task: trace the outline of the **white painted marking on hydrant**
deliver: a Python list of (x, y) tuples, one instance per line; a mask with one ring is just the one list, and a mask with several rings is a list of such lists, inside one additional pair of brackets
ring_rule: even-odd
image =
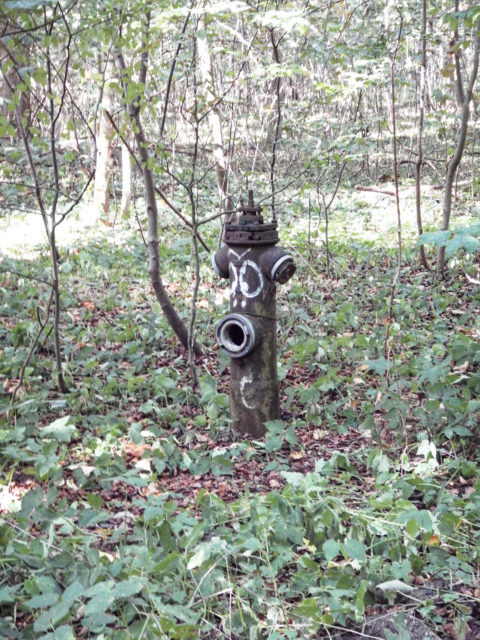
[[(259, 267), (256, 263), (251, 260), (245, 260), (242, 264), (239, 273), (239, 283), (241, 292), (245, 297), (250, 298), (254, 298), (258, 296), (262, 290), (264, 285), (263, 275)], [(252, 291), (250, 291), (249, 283), (245, 276), (246, 276), (247, 268), (249, 267), (256, 273), (259, 282), (257, 287)]]
[(250, 248), (247, 249), (240, 254), (237, 253), (234, 249), (230, 248), (228, 252), (229, 255), (233, 255), (239, 260), (249, 253), (250, 252)]
[(253, 383), (253, 379), (251, 373), (250, 375), (246, 375), (241, 378), (240, 383), (240, 394), (242, 402), (246, 408), (252, 410), (256, 409), (256, 403), (249, 402), (245, 396), (245, 387), (248, 385)]
[(234, 297), (236, 292), (238, 288), (238, 269), (235, 265), (231, 264), (231, 276), (230, 293), (232, 298)]

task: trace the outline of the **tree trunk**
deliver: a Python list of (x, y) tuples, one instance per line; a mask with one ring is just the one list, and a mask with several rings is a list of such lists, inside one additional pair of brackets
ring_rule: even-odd
[[(421, 45), (421, 55), (420, 72), (418, 88), (419, 98), (419, 117), (417, 137), (417, 157), (415, 169), (415, 185), (416, 213), (417, 229), (420, 237), (423, 233), (423, 226), (421, 208), (421, 173), (423, 162), (423, 137), (425, 104), (425, 90), (426, 68), (426, 28), (427, 0), (422, 0), (422, 22)], [(430, 269), (426, 258), (424, 244), (419, 246), (420, 259), (421, 263), (426, 270)]]
[[(64, 393), (68, 393), (69, 389), (64, 377), (63, 372), (60, 338), (60, 326), (61, 304), (59, 278), (58, 255), (55, 237), (55, 230), (59, 223), (56, 219), (58, 201), (60, 191), (59, 172), (57, 156), (57, 138), (56, 123), (64, 104), (63, 99), (57, 111), (55, 107), (53, 88), (52, 60), (48, 47), (46, 54), (47, 89), (46, 111), (48, 115), (49, 137), (49, 159), (52, 163), (53, 195), (48, 212), (42, 190), (43, 186), (37, 168), (25, 124), (20, 104), (15, 105), (14, 114), (17, 124), (17, 129), (22, 139), (29, 165), (33, 188), (49, 245), (51, 262), (51, 295), (47, 307), (49, 311), (53, 299), (54, 309), (53, 329), (54, 339), (54, 349), (58, 387)], [(2, 72), (4, 80), (12, 96), (15, 92), (15, 88), (6, 74)], [(7, 53), (9, 58), (14, 59), (4, 42), (2, 46)], [(35, 344), (35, 340), (27, 358), (31, 357)], [(42, 329), (46, 325), (39, 322)]]
[[(275, 126), (273, 132), (272, 148), (270, 166), (270, 177), (271, 199), (271, 204), (273, 219), (276, 219), (275, 202), (275, 168), (277, 157), (277, 148), (280, 142), (282, 130), (282, 105), (281, 78), (278, 74), (274, 81), (275, 91), (275, 99), (276, 111)], [(273, 52), (273, 57), (274, 61), (277, 65), (281, 64), (279, 48), (279, 43), (281, 38), (276, 42), (273, 27), (270, 31), (270, 36)]]
[(205, 94), (206, 102), (209, 107), (208, 116), (208, 120), (212, 136), (213, 155), (215, 163), (216, 179), (220, 200), (220, 205), (221, 209), (233, 209), (228, 182), (228, 158), (224, 148), (221, 117), (217, 104), (218, 100), (215, 89), (211, 54), (209, 49), (206, 31), (205, 19), (203, 15), (199, 18), (198, 28), (205, 32), (204, 37), (197, 37), (198, 64), (203, 83), (205, 87)]
[(132, 191), (132, 159), (127, 145), (122, 142), (121, 145), (121, 157), (122, 179), (122, 195), (120, 207), (120, 214), (122, 218), (128, 218), (131, 203)]
[[(452, 206), (452, 194), (456, 173), (462, 158), (465, 146), (468, 126), (469, 114), (469, 107), (473, 92), (474, 87), (478, 72), (480, 48), (480, 36), (479, 32), (480, 22), (480, 18), (478, 18), (473, 27), (473, 35), (474, 49), (471, 72), (467, 88), (463, 92), (463, 81), (461, 76), (460, 65), (456, 65), (456, 74), (457, 94), (459, 97), (463, 96), (460, 113), (460, 127), (455, 152), (451, 160), (448, 164), (444, 189), (442, 221), (441, 230), (448, 230), (449, 226)], [(445, 245), (438, 249), (436, 270), (438, 275), (442, 275), (445, 270)]]
[[(114, 134), (114, 130), (111, 122), (106, 113), (112, 113), (113, 97), (113, 91), (107, 78), (101, 91), (101, 97), (99, 119), (96, 142), (96, 164), (93, 203), (95, 211), (103, 221), (108, 221), (109, 203), (110, 198), (109, 187), (109, 183), (111, 170), (112, 144)], [(111, 67), (111, 63), (108, 63), (106, 71), (110, 76)]]
[[(140, 116), (140, 98), (138, 95), (135, 100), (127, 103), (127, 111), (132, 122), (136, 142), (139, 152), (143, 175), (148, 222), (147, 235), (147, 242), (149, 253), (149, 262), (148, 271), (154, 292), (162, 310), (170, 326), (179, 339), (183, 347), (188, 351), (189, 345), (189, 337), (188, 330), (173, 306), (163, 284), (160, 273), (160, 260), (158, 248), (159, 244), (158, 233), (158, 208), (156, 203), (154, 177), (149, 162), (148, 147)], [(119, 50), (117, 58), (123, 84), (129, 76), (123, 54)], [(147, 53), (142, 57), (139, 84), (145, 85), (147, 67)], [(195, 341), (193, 345), (194, 352), (198, 355), (202, 354), (202, 350), (199, 344)]]

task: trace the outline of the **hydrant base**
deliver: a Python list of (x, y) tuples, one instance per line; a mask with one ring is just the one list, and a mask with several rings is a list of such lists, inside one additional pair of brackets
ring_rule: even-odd
[(266, 429), (264, 423), (279, 418), (280, 414), (279, 397), (279, 386), (276, 377), (265, 382), (257, 379), (253, 381), (251, 376), (244, 376), (237, 380), (234, 375), (231, 380), (230, 395), (230, 411), (232, 428), (240, 433), (259, 438), (265, 435)]

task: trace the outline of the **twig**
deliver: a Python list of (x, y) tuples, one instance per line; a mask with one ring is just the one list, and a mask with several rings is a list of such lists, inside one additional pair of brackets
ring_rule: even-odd
[[(184, 22), (180, 35), (180, 38), (171, 64), (167, 81), (165, 98), (163, 106), (163, 111), (159, 134), (161, 138), (163, 138), (167, 114), (167, 111), (175, 67), (183, 42), (183, 37), (185, 33), (192, 13), (189, 11)], [(192, 1), (192, 7), (193, 5), (193, 0)]]
[[(158, 208), (155, 196), (155, 190), (153, 172), (149, 165), (148, 145), (141, 119), (141, 98), (139, 94), (133, 102), (126, 100), (126, 82), (129, 74), (122, 50), (118, 49), (116, 54), (128, 115), (133, 125), (133, 129), (140, 156), (148, 221), (148, 242), (149, 258), (148, 271), (154, 292), (169, 325), (178, 338), (183, 347), (188, 351), (188, 330), (183, 321), (178, 314), (169, 297), (162, 280), (160, 270), (160, 265), (158, 227)], [(148, 53), (147, 36), (149, 29), (150, 12), (147, 12), (142, 37), (143, 52)], [(146, 76), (148, 61), (148, 55), (142, 55), (139, 77)], [(194, 347), (195, 352), (199, 355), (203, 353), (201, 346), (195, 340)]]
[[(422, 23), (421, 46), (421, 58), (419, 88), (419, 119), (417, 137), (417, 159), (414, 163), (415, 167), (415, 192), (417, 229), (420, 237), (423, 233), (423, 226), (421, 206), (421, 173), (423, 162), (423, 136), (424, 124), (425, 102), (426, 68), (426, 35), (427, 13), (426, 0), (422, 0)], [(419, 248), (420, 262), (428, 272), (429, 266), (426, 256), (424, 244), (420, 244)]]
[[(335, 187), (327, 205), (325, 196), (322, 192), (323, 207), (325, 216), (325, 231), (324, 233), (326, 256), (327, 275), (330, 279), (330, 260), (329, 237), (329, 211), (338, 192), (346, 164), (346, 160), (344, 160), (339, 171)], [(320, 195), (320, 190), (319, 181), (317, 181), (317, 195)]]
[[(281, 135), (281, 121), (282, 117), (281, 102), (281, 80), (279, 74), (275, 79), (276, 107), (277, 114), (274, 138), (271, 157), (270, 168), (271, 203), (272, 213), (274, 220), (276, 216), (275, 209), (275, 191), (274, 186), (276, 155), (277, 147), (280, 141)], [(273, 50), (273, 57), (276, 64), (280, 65), (280, 58), (278, 46), (281, 39), (281, 37), (276, 43), (274, 35), (274, 30), (273, 27), (270, 31), (270, 37)]]
[[(68, 393), (69, 389), (63, 374), (62, 367), (60, 340), (60, 316), (61, 310), (59, 276), (58, 259), (55, 236), (56, 225), (55, 220), (58, 201), (58, 186), (60, 181), (57, 157), (56, 124), (65, 104), (65, 89), (61, 95), (60, 104), (56, 112), (53, 88), (52, 63), (48, 44), (47, 49), (47, 69), (48, 107), (50, 122), (50, 150), (53, 166), (54, 183), (56, 187), (50, 209), (50, 228), (46, 215), (44, 219), (45, 229), (47, 233), (50, 248), (52, 272), (52, 288), (54, 299), (54, 310), (53, 325), (55, 360), (57, 369), (57, 377), (58, 385), (62, 393)], [(70, 55), (70, 35), (67, 45), (67, 61), (65, 74), (68, 74)], [(45, 29), (48, 39), (52, 34), (53, 24), (49, 29)], [(61, 80), (64, 89), (67, 75)], [(46, 21), (46, 8), (44, 8), (44, 16)]]
[(391, 191), (380, 189), (381, 188), (371, 187), (357, 186), (356, 189), (360, 191), (369, 192), (373, 192), (395, 197), (396, 196), (396, 192), (395, 191)]
[(293, 251), (297, 254), (300, 259), (316, 278), (318, 278), (319, 274), (319, 273), (315, 271), (309, 262), (296, 248), (291, 245), (286, 245), (286, 249)]
[[(128, 141), (123, 135), (119, 129), (112, 116), (106, 109), (104, 112), (111, 123), (115, 131), (120, 138), (122, 142), (127, 148), (138, 169), (143, 173), (143, 168), (141, 163)], [(177, 217), (179, 217), (186, 226), (192, 229), (192, 223), (175, 207), (159, 187), (155, 185), (154, 190)], [(210, 249), (202, 237), (197, 232), (197, 237), (199, 241), (208, 253)]]
[[(12, 392), (7, 415), (8, 420), (11, 415), (16, 396), (23, 383), (26, 369), (35, 350), (47, 323), (50, 315), (51, 307), (54, 296), (54, 288), (52, 284), (50, 294), (47, 304), (45, 320), (42, 323), (39, 310), (37, 307), (37, 317), (40, 327), (31, 345), (28, 353), (21, 369), (19, 379)], [(51, 332), (54, 326), (52, 326), (47, 337)]]
[(0, 268), (0, 273), (11, 273), (27, 279), (33, 280), (37, 282), (41, 282), (50, 286), (51, 282), (41, 278), (37, 276), (35, 276), (28, 274), (23, 273), (10, 268), (6, 269)]
[[(397, 287), (402, 264), (402, 233), (398, 177), (397, 152), (396, 127), (395, 78), (395, 63), (400, 44), (403, 24), (403, 18), (400, 16), (400, 23), (396, 47), (393, 53), (390, 70), (392, 109), (392, 124), (393, 146), (393, 161), (394, 177), (395, 193), (397, 216), (397, 231), (398, 245), (396, 270), (392, 281), (388, 311), (387, 316), (384, 342), (383, 347), (384, 356), (388, 361), (389, 351), (388, 344), (390, 332), (390, 328), (393, 317), (393, 305), (394, 297)], [(388, 366), (385, 374), (388, 376)]]
[[(200, 262), (197, 238), (197, 205), (194, 195), (194, 188), (196, 173), (198, 149), (199, 133), (199, 129), (196, 74), (194, 72), (194, 134), (195, 138), (194, 147), (194, 153), (191, 168), (190, 180), (188, 184), (187, 191), (191, 206), (192, 230), (192, 245), (194, 257), (194, 281), (190, 312), (190, 319), (188, 329), (188, 357), (190, 368), (192, 375), (192, 385), (195, 390), (198, 386), (198, 380), (195, 365), (194, 353), (195, 335), (196, 305), (200, 282)], [(194, 66), (197, 64), (197, 53), (196, 40), (194, 40), (193, 50)]]
[[(48, 55), (47, 60), (47, 82), (49, 98), (50, 126), (50, 147), (54, 164), (55, 192), (50, 215), (48, 211), (42, 193), (42, 188), (27, 133), (17, 105), (15, 109), (15, 116), (27, 157), (35, 189), (35, 194), (42, 218), (49, 245), (52, 274), (52, 290), (54, 298), (54, 335), (55, 361), (57, 368), (57, 380), (60, 390), (64, 393), (68, 393), (68, 387), (63, 376), (62, 368), (59, 331), (60, 299), (58, 265), (55, 241), (55, 210), (58, 199), (58, 189), (59, 181), (58, 168), (56, 164), (55, 117), (55, 108), (52, 87), (52, 70), (51, 61)], [(14, 94), (14, 88), (4, 72), (3, 77), (10, 91)], [(11, 57), (9, 49), (5, 43), (0, 40), (1, 45)], [(47, 23), (45, 22), (45, 29), (48, 35)], [(44, 8), (44, 16), (46, 21), (46, 14)]]

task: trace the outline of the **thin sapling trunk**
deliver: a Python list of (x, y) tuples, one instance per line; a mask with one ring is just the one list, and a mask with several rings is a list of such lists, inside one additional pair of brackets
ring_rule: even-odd
[[(417, 136), (417, 158), (415, 166), (415, 189), (416, 215), (417, 229), (420, 237), (423, 233), (423, 226), (421, 206), (421, 174), (423, 162), (423, 132), (424, 126), (425, 104), (426, 63), (426, 37), (427, 15), (427, 0), (422, 0), (422, 21), (421, 44), (421, 55), (419, 79), (418, 89), (419, 99), (419, 116)], [(425, 248), (422, 243), (419, 248), (420, 261), (425, 269), (429, 271), (429, 267), (425, 252)]]
[[(471, 69), (468, 84), (465, 91), (463, 87), (463, 82), (459, 60), (456, 59), (456, 87), (457, 99), (460, 105), (460, 125), (455, 152), (448, 165), (447, 170), (444, 191), (441, 229), (445, 231), (449, 229), (450, 220), (452, 208), (452, 199), (453, 189), (458, 168), (464, 152), (468, 127), (469, 113), (469, 109), (478, 72), (480, 51), (480, 16), (475, 22), (473, 26), (473, 35), (474, 49)], [(437, 275), (442, 276), (445, 270), (446, 262), (445, 246), (441, 246), (438, 251), (437, 258)], [(458, 37), (458, 31), (455, 32), (456, 40)], [(458, 6), (458, 0), (456, 0), (456, 6)]]
[[(149, 256), (148, 274), (157, 299), (169, 325), (177, 336), (183, 347), (188, 351), (189, 345), (189, 333), (187, 328), (176, 311), (164, 287), (160, 273), (159, 241), (158, 232), (158, 211), (153, 173), (149, 162), (148, 145), (141, 121), (140, 110), (141, 99), (138, 95), (135, 100), (128, 102), (126, 106), (132, 125), (142, 168), (148, 224), (147, 229), (147, 241)], [(117, 50), (117, 59), (125, 94), (126, 96), (126, 83), (130, 77), (122, 51)], [(139, 84), (145, 86), (148, 62), (148, 54), (146, 49), (142, 56), (139, 77)], [(201, 354), (202, 350), (199, 344), (195, 342), (193, 347), (196, 354)]]

